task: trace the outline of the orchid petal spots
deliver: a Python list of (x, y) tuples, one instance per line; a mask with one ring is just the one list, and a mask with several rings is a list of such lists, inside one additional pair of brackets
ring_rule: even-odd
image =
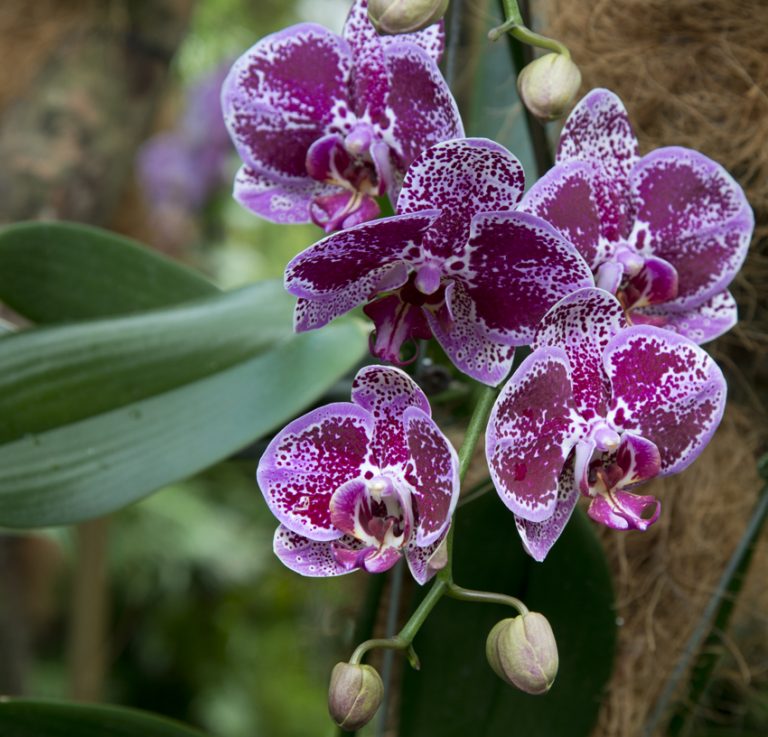
[(579, 497), (579, 491), (574, 482), (573, 466), (569, 461), (564, 468), (560, 476), (558, 485), (556, 506), (551, 516), (542, 522), (532, 522), (519, 516), (515, 517), (516, 526), (526, 552), (537, 561), (542, 562), (550, 550), (562, 533), (574, 510)]
[(416, 543), (421, 546), (430, 545), (440, 538), (447, 528), (458, 500), (459, 480), (457, 454), (428, 414), (418, 407), (409, 407), (402, 416), (412, 466), (406, 470), (406, 477), (413, 490), (417, 526)]
[(243, 55), (233, 66), (222, 88), (222, 104), (225, 121), (240, 156), (249, 167), (277, 181), (289, 181), (305, 178), (305, 155), (312, 143), (323, 134), (335, 118), (337, 102), (346, 98), (352, 63), (347, 43), (321, 26), (307, 23), (294, 26), (264, 38)]
[(453, 280), (445, 290), (446, 304), (436, 312), (429, 310), (424, 313), (434, 336), (455, 366), (464, 373), (480, 382), (493, 386), (498, 385), (509, 374), (514, 356), (514, 348), (488, 336), (477, 318), (475, 306), (462, 282)]
[(561, 134), (557, 155), (557, 163), (567, 162), (576, 159), (596, 162), (602, 169), (606, 178), (622, 182), (626, 180), (639, 155), (638, 144), (622, 102), (615, 94), (605, 89), (594, 89), (579, 102), (570, 115)]
[(594, 285), (590, 269), (570, 243), (562, 239), (546, 222), (524, 212), (477, 214), (472, 220), (467, 265), (460, 271), (456, 270), (456, 278), (462, 281), (474, 306), (474, 318), (488, 335), (502, 343), (520, 345), (530, 342), (537, 324), (552, 305), (575, 290)]
[(421, 546), (412, 540), (405, 548), (404, 554), (410, 571), (416, 581), (421, 585), (427, 583), (436, 573), (447, 565), (447, 555), (444, 547), (442, 547), (447, 531), (431, 545)]
[(416, 383), (404, 372), (393, 367), (369, 366), (359, 371), (352, 385), (352, 401), (369, 412), (374, 417), (376, 425), (372, 448), (372, 457), (376, 466), (381, 469), (405, 465), (409, 460), (408, 439), (404, 429), (404, 413), (410, 408), (418, 408), (429, 417), (431, 411), (428, 400)]
[(553, 514), (557, 502), (559, 479), (564, 464), (582, 428), (575, 416), (570, 378), (571, 370), (566, 354), (558, 348), (540, 348), (527, 357), (501, 392), (492, 410), (486, 435), (486, 454), (492, 479), (504, 503), (518, 516), (533, 522), (541, 522)]
[(678, 333), (698, 344), (702, 344), (715, 339), (729, 330), (736, 324), (738, 317), (738, 310), (736, 302), (728, 290), (724, 290), (697, 307), (686, 310), (677, 311), (667, 305), (638, 309), (633, 312), (632, 319), (635, 324), (655, 324)]
[(617, 335), (605, 349), (604, 365), (611, 382), (613, 400), (609, 418), (615, 427), (630, 431), (654, 443), (658, 448), (661, 458), (661, 475), (667, 475), (684, 469), (697, 457), (714, 432), (721, 419), (725, 404), (726, 386), (721, 371), (708, 354), (688, 340), (671, 332), (650, 326), (634, 326)]
[(463, 247), (469, 236), (470, 220), (476, 213), (513, 210), (521, 198), (524, 185), (524, 173), (519, 161), (503, 147), (487, 139), (471, 138), (441, 143), (425, 151), (413, 162), (406, 175), (397, 205), (397, 213), (409, 213), (434, 208), (442, 208), (443, 214), (430, 236), (429, 247), (434, 255), (446, 258), (452, 255), (457, 245)]
[(552, 225), (562, 236), (576, 247), (591, 269), (595, 270), (604, 262), (608, 255), (606, 247), (601, 241), (601, 219), (597, 204), (597, 197), (593, 184), (595, 170), (591, 163), (579, 161), (571, 161), (554, 167), (531, 187), (522, 200), (519, 210), (536, 215)]
[(400, 43), (386, 46), (386, 63), (391, 75), (387, 105), (386, 121), (381, 123), (383, 139), (399, 157), (403, 171), (427, 148), (442, 141), (462, 137), (464, 132), (457, 105), (437, 66), (422, 49), (409, 43)]
[(581, 289), (564, 298), (545, 315), (538, 328), (532, 347), (559, 346), (565, 351), (571, 366), (576, 367), (571, 376), (575, 403), (580, 413), (587, 419), (605, 415), (610, 388), (603, 367), (603, 353), (612, 338), (627, 325), (622, 308), (616, 298), (601, 289)]
[[(708, 229), (726, 226), (732, 220), (741, 220), (749, 206), (741, 188), (720, 165), (696, 151), (679, 147), (670, 147), (655, 150), (641, 159), (631, 172), (631, 193), (636, 215), (635, 231), (647, 229), (649, 242), (646, 246), (656, 252), (664, 242), (673, 242)], [(741, 233), (745, 230), (743, 222), (738, 229)], [(751, 232), (751, 222), (746, 230)]]
[(661, 510), (661, 505), (659, 500), (652, 496), (641, 496), (620, 490), (616, 490), (603, 495), (598, 495), (592, 501), (588, 509), (588, 515), (594, 520), (610, 528), (621, 530), (635, 529), (644, 531), (657, 520)]
[(237, 174), (234, 186), (234, 197), (237, 202), (254, 213), (277, 223), (286, 224), (307, 223), (311, 220), (309, 210), (313, 198), (329, 194), (334, 189), (323, 183), (310, 180), (302, 180), (295, 183), (275, 183), (273, 179), (266, 178), (244, 165)]
[(274, 536), (273, 549), (277, 556), (286, 567), (302, 575), (310, 577), (322, 577), (342, 575), (352, 571), (353, 567), (339, 562), (333, 552), (333, 548), (335, 544), (352, 547), (360, 545), (352, 538), (345, 536), (334, 542), (311, 540), (281, 525), (276, 531)]
[(320, 541), (338, 539), (342, 534), (332, 523), (329, 507), (331, 497), (339, 486), (362, 475), (369, 468), (370, 439), (373, 433), (373, 419), (368, 412), (350, 403), (336, 403), (313, 411), (289, 424), (271, 441), (258, 468), (257, 480), (270, 510), (285, 527), (311, 539)]

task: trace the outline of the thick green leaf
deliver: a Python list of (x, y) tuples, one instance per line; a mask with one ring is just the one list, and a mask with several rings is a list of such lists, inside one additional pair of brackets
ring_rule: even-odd
[(502, 592), (521, 598), (531, 610), (542, 612), (551, 622), (558, 644), (561, 668), (552, 690), (545, 696), (529, 696), (503, 683), (491, 670), (485, 658), (485, 639), (495, 622), (515, 614), (509, 607), (454, 601), (440, 601), (414, 642), (423, 667), (419, 673), (406, 668), (402, 696), (401, 737), (529, 737), (579, 737), (589, 734), (596, 718), (602, 692), (611, 671), (615, 639), (615, 617), (611, 581), (601, 548), (588, 521), (579, 509), (544, 563), (536, 563), (523, 552), (512, 518), (495, 494), (488, 494), (458, 511), (454, 569), (457, 583), (470, 588)]
[(68, 424), (145, 399), (216, 373), (255, 356), (290, 336), (293, 300), (277, 282), (265, 282), (233, 293), (219, 294), (174, 308), (151, 311), (131, 316), (25, 331), (0, 341), (0, 442), (6, 442)]
[[(161, 487), (202, 470), (276, 428), (320, 396), (360, 359), (366, 348), (366, 335), (359, 322), (349, 319), (337, 321), (320, 331), (294, 336), (262, 354), (214, 374), (130, 404), (0, 446), (0, 525), (11, 527), (33, 527), (76, 522), (110, 512), (140, 498)], [(113, 364), (104, 364), (105, 373), (116, 369)]]
[(204, 737), (203, 733), (182, 724), (144, 712), (130, 709), (105, 706), (80, 705), (55, 702), (0, 699), (0, 736), (5, 737)]
[(216, 293), (218, 289), (199, 274), (131, 240), (100, 229), (67, 222), (29, 222), (0, 228), (0, 299), (33, 322), (56, 323), (137, 312), (166, 306)]

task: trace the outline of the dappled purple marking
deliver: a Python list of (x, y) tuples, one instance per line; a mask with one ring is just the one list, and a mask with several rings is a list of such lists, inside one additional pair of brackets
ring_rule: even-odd
[(726, 386), (722, 372), (707, 354), (687, 339), (652, 326), (634, 326), (617, 335), (609, 344), (604, 355), (604, 365), (611, 382), (613, 399), (610, 416), (616, 427), (630, 431), (651, 441), (657, 446), (661, 455), (661, 475), (667, 475), (684, 469), (697, 457), (714, 432), (721, 419), (725, 404)]
[[(514, 513), (525, 548), (538, 560), (542, 560), (564, 527), (579, 491), (591, 499), (590, 517), (617, 529), (645, 529), (657, 519), (661, 507), (654, 497), (633, 495), (630, 490), (648, 479), (682, 470), (699, 454), (721, 420), (725, 398), (725, 384), (721, 372), (709, 356), (693, 342), (670, 331), (647, 325), (627, 327), (619, 300), (601, 289), (582, 289), (561, 300), (547, 313), (538, 329), (531, 354), (504, 387), (492, 411), (486, 435), (486, 451), (492, 478), (503, 501)], [(533, 490), (525, 489), (533, 468)]]
[(270, 508), (281, 523), (275, 538), (275, 552), (287, 566), (306, 575), (337, 575), (359, 568), (372, 572), (387, 570), (405, 554), (421, 584), (438, 568), (426, 566), (436, 543), (445, 533), (457, 501), (459, 488), (457, 455), (430, 416), (430, 407), (423, 392), (403, 371), (378, 365), (362, 368), (353, 382), (352, 402), (332, 404), (293, 421), (271, 441), (258, 465), (257, 480)]
[(315, 24), (300, 24), (262, 39), (234, 64), (222, 88), (222, 107), (227, 128), (250, 175), (235, 182), (235, 199), (258, 214), (276, 222), (314, 222), (328, 232), (350, 227), (378, 216), (379, 210), (375, 197), (387, 193), (394, 203), (407, 167), (423, 148), (464, 134), (457, 106), (435, 63), (442, 47), (442, 24), (395, 39), (379, 37), (368, 18), (365, 0), (355, 1), (341, 37)]
[(562, 132), (556, 166), (525, 195), (520, 209), (542, 217), (573, 242), (593, 269), (599, 286), (619, 295), (630, 320), (665, 327), (700, 343), (718, 336), (731, 325), (724, 313), (702, 329), (698, 309), (725, 290), (744, 261), (754, 225), (754, 217), (741, 188), (720, 165), (694, 150), (678, 147), (661, 148), (641, 158), (621, 100), (607, 90), (593, 90), (575, 107)]
[(411, 462), (406, 468), (406, 479), (412, 488), (417, 527), (416, 542), (422, 546), (431, 544), (441, 536), (450, 522), (458, 498), (452, 491), (460, 485), (458, 474), (458, 459), (454, 450), (426, 412), (417, 407), (410, 407), (403, 413), (403, 422)]
[(533, 352), (521, 365), (499, 395), (490, 416), (486, 437), (486, 455), (492, 479), (504, 503), (517, 515), (538, 523), (552, 515), (556, 504), (558, 481), (564, 462), (577, 438), (580, 428), (572, 419), (574, 409), (569, 364), (566, 354), (558, 348), (542, 348)]
[(422, 586), (447, 564), (447, 552), (441, 546), (445, 539), (448, 529), (447, 527), (444, 533), (434, 542), (428, 545), (420, 546), (412, 539), (403, 550), (410, 571), (414, 578)]

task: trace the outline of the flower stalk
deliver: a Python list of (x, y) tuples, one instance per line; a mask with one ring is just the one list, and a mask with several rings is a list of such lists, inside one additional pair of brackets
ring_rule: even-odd
[(506, 20), (503, 24), (491, 29), (488, 34), (489, 41), (496, 41), (508, 33), (520, 42), (560, 54), (567, 59), (570, 59), (570, 53), (566, 46), (556, 40), (531, 31), (524, 23), (517, 0), (503, 0), (503, 4)]

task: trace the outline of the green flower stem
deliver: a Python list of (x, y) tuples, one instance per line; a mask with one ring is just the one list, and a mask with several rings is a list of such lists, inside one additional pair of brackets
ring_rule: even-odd
[(527, 28), (524, 23), (516, 0), (503, 0), (503, 6), (507, 20), (501, 25), (490, 30), (488, 36), (491, 41), (498, 41), (506, 32), (523, 43), (557, 52), (569, 60), (570, 52), (563, 44), (555, 40), (536, 33)]
[(530, 612), (523, 602), (516, 598), (503, 594), (467, 589), (459, 586), (453, 583), (449, 583), (446, 593), (447, 596), (458, 600), (500, 604), (509, 606), (517, 610), (519, 614), (524, 615)]

